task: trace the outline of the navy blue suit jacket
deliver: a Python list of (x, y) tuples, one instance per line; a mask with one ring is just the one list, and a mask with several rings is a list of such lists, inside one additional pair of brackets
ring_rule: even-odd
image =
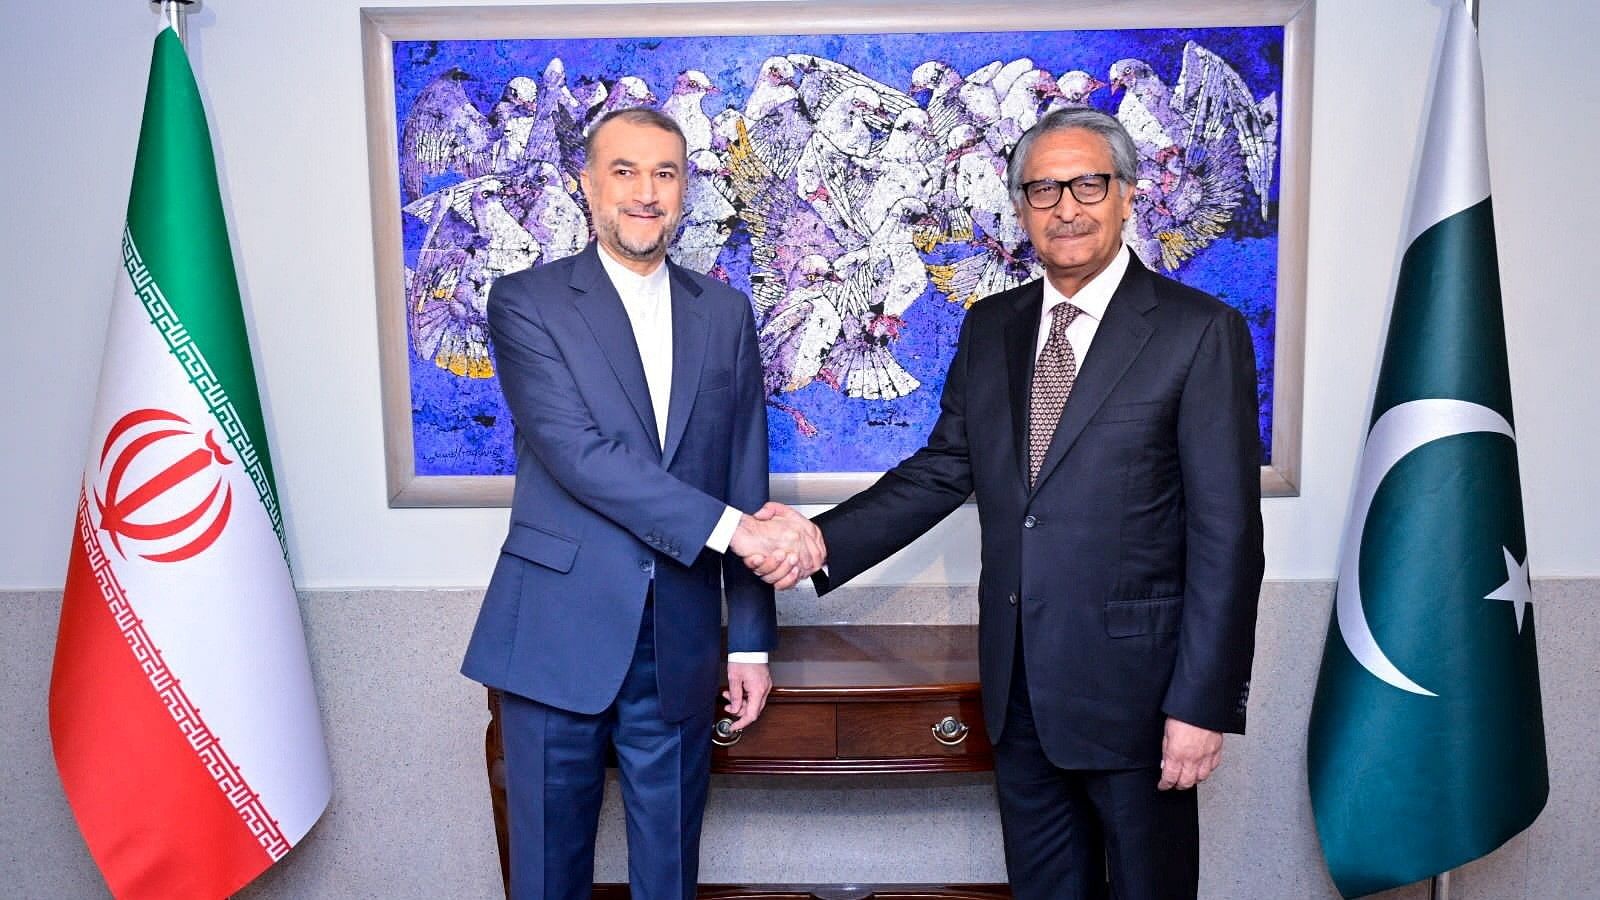
[(1134, 258), (1107, 308), (1058, 424), (1035, 489), (1027, 481), (1027, 423), (1030, 383), (1043, 297), (1038, 280), (980, 301), (967, 314), (942, 395), (941, 414), (925, 446), (865, 491), (818, 518), (828, 549), (828, 571), (818, 590), (836, 587), (911, 541), (975, 494), (981, 526), (980, 665), (986, 726), (995, 741), (1002, 736), (1019, 621), (1032, 709), (1041, 743), (1054, 765), (1077, 769), (1133, 768), (1158, 762), (1165, 716), (1219, 731), (1242, 731), (1263, 560), (1259, 492), (1258, 408), (1253, 344), (1242, 316), (1216, 299), (1150, 272)]
[(625, 309), (592, 244), (575, 256), (502, 277), (491, 288), (487, 312), (497, 371), (516, 426), (518, 462), (509, 532), (490, 582), (461, 670), (474, 680), (559, 708), (590, 715), (606, 708), (616, 696), (629, 666), (649, 583), (654, 578), (656, 658), (663, 715), (671, 722), (712, 711), (724, 657), (719, 626), (725, 589), (729, 651), (770, 651), (777, 641), (773, 590), (751, 574), (736, 556), (715, 554), (703, 546), (727, 504), (752, 513), (768, 499), (768, 456), (763, 381), (749, 300), (726, 285), (669, 263), (673, 338), (672, 382), (665, 443), (659, 439), (644, 371)]

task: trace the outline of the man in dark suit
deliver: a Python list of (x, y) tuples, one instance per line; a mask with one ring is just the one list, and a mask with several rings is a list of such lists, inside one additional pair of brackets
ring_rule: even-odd
[[(1116, 900), (1193, 897), (1197, 891), (1198, 829), (1194, 787), (1219, 765), (1224, 732), (1243, 732), (1258, 594), (1263, 568), (1255, 366), (1251, 336), (1241, 315), (1214, 298), (1148, 271), (1120, 241), (1132, 209), (1137, 160), (1133, 143), (1117, 120), (1095, 110), (1051, 112), (1018, 142), (1007, 184), (1047, 277), (977, 302), (966, 317), (943, 391), (941, 414), (925, 446), (862, 493), (817, 518), (828, 550), (818, 592), (838, 586), (912, 541), (975, 494), (981, 526), (980, 661), (986, 724), (992, 738), (1008, 870), (1018, 899), (1103, 897), (1108, 876)], [(794, 516), (775, 505), (762, 515)], [(781, 568), (752, 560), (758, 572)]]
[(711, 724), (719, 675), (721, 597), (727, 600), (729, 710), (740, 729), (759, 716), (770, 685), (765, 656), (777, 640), (773, 591), (728, 552), (772, 554), (787, 566), (815, 566), (815, 552), (790, 523), (758, 521), (740, 511), (759, 509), (767, 498), (768, 457), (762, 376), (750, 303), (736, 290), (665, 261), (667, 247), (681, 215), (686, 171), (684, 136), (672, 120), (649, 108), (609, 114), (589, 131), (582, 182), (599, 240), (575, 256), (503, 277), (492, 288), (487, 312), (500, 381), (516, 424), (518, 463), (511, 523), (463, 663), (463, 674), (501, 691), (511, 846), (511, 888), (516, 898), (587, 898), (591, 893), (594, 845), (608, 750), (618, 759), (627, 819), (630, 879), (634, 898), (694, 897), (701, 821), (708, 787)]

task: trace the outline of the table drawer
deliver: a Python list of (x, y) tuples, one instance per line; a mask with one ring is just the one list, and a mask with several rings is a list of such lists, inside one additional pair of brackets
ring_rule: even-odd
[(833, 703), (769, 702), (759, 719), (742, 733), (733, 745), (714, 748), (716, 754), (728, 758), (761, 759), (832, 759), (836, 757), (836, 728), (835, 707)]
[[(982, 720), (980, 704), (975, 700), (946, 699), (926, 701), (840, 703), (837, 714), (838, 755), (842, 758), (896, 758), (989, 756), (991, 750)], [(945, 736), (948, 743), (936, 738), (933, 729), (947, 718), (953, 718), (956, 732)]]

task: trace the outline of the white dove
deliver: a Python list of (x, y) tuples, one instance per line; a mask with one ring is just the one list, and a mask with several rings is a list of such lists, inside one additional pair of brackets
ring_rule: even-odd
[(692, 152), (688, 157), (688, 180), (683, 203), (684, 217), (677, 236), (670, 249), (671, 259), (680, 265), (702, 274), (711, 270), (732, 231), (737, 212), (717, 183), (722, 165), (716, 154), (706, 148)]
[(662, 105), (661, 110), (675, 121), (684, 132), (688, 154), (711, 148), (712, 126), (711, 120), (701, 107), (705, 96), (722, 93), (704, 72), (691, 69), (680, 73), (668, 98)]

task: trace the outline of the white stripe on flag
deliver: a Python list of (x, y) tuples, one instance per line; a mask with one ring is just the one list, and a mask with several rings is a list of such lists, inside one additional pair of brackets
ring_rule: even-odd
[(1462, 2), (1453, 3), (1442, 50), (1411, 215), (1405, 241), (1407, 248), (1424, 231), (1446, 218), (1479, 203), (1490, 195), (1484, 116), (1482, 68), (1477, 43), (1477, 33)]

